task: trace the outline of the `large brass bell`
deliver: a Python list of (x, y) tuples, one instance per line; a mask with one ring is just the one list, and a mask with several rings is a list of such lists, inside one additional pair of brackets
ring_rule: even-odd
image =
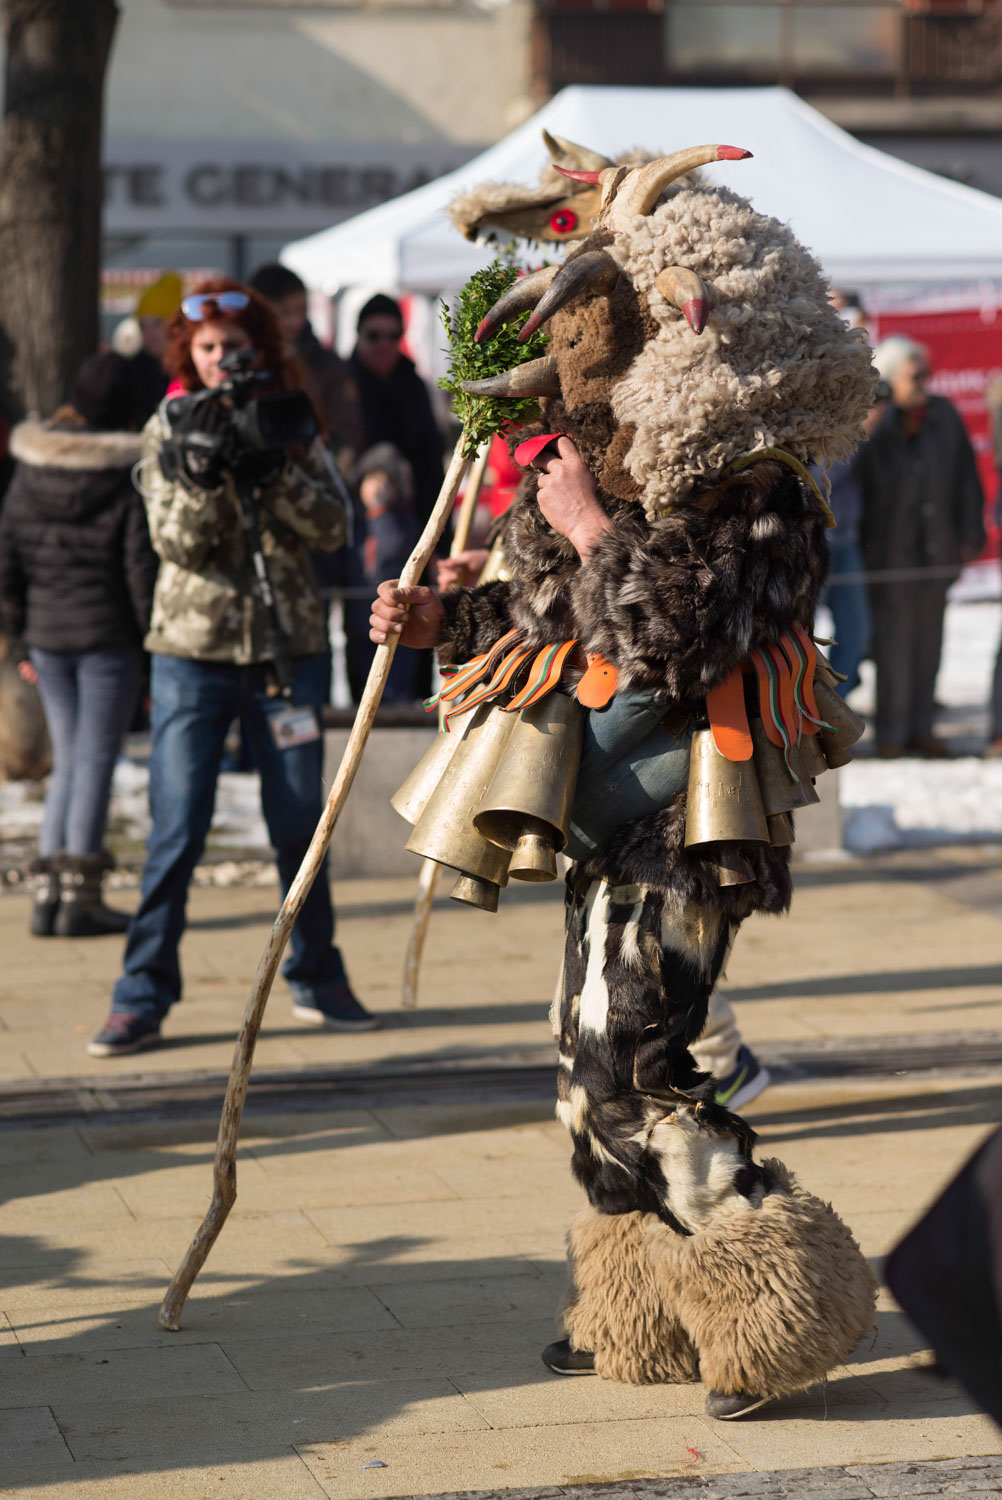
[(470, 716), (463, 716), (448, 732), (440, 730), (423, 756), (390, 800), (393, 808), (412, 825), (418, 822), (453, 755), (461, 744), (470, 721)]
[(726, 843), (718, 846), (712, 855), (717, 871), (718, 883), (723, 887), (751, 883), (755, 878), (753, 868), (738, 846)]
[(833, 689), (837, 689), (839, 682), (843, 680), (835, 671), (827, 657), (821, 650), (817, 648), (816, 653), (815, 676), (815, 688), (819, 680), (823, 681)]
[(811, 781), (811, 776), (798, 746), (791, 750), (790, 763), (800, 780), (792, 780), (787, 767), (783, 751), (768, 739), (761, 718), (751, 719), (750, 727), (754, 749), (752, 762), (756, 773), (764, 810), (767, 818), (818, 803), (820, 799)]
[(711, 729), (695, 731), (691, 741), (685, 841), (686, 847), (715, 843), (766, 844), (770, 842), (765, 812), (752, 759), (741, 762), (730, 761), (715, 748)]
[(807, 773), (812, 780), (824, 774), (829, 770), (829, 766), (820, 743), (820, 734), (812, 735), (803, 734), (798, 747)]
[(556, 879), (556, 855), (566, 843), (580, 759), (585, 712), (574, 698), (555, 690), (528, 708), (508, 716), (513, 723), (511, 735), (474, 819), (475, 828), (490, 844), (511, 855), (507, 870), (512, 878), (535, 882)]
[(512, 717), (485, 704), (474, 715), (418, 819), (405, 847), (410, 851), (457, 870), (462, 877), (451, 894), (455, 898), (488, 910), (497, 910), (498, 889), (507, 884), (509, 853), (481, 837), (472, 824), (472, 812), (479, 804), (509, 740), (513, 725)]
[(821, 749), (829, 768), (835, 768), (846, 764), (852, 759), (851, 748), (863, 735), (865, 728), (864, 721), (821, 676), (815, 678), (814, 688), (820, 718), (831, 726), (835, 732), (822, 731), (818, 737)]

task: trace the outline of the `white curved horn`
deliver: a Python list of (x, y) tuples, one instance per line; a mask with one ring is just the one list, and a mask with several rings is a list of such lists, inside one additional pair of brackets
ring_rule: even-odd
[(685, 149), (633, 169), (622, 183), (611, 205), (608, 217), (622, 223), (639, 214), (647, 214), (651, 212), (667, 186), (679, 177), (700, 166), (721, 160), (736, 160), (750, 158), (752, 153), (742, 148), (720, 145), (705, 145)]

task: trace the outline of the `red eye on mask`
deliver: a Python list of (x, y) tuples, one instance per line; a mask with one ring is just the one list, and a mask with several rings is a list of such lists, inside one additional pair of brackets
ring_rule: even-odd
[(549, 228), (556, 233), (569, 233), (578, 227), (578, 215), (569, 209), (558, 209), (549, 218)]

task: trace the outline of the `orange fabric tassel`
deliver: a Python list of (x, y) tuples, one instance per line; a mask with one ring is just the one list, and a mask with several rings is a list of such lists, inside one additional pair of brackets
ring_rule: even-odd
[(744, 696), (742, 668), (738, 667), (720, 684), (707, 694), (706, 700), (711, 730), (715, 746), (719, 753), (732, 762), (744, 762), (752, 758), (753, 747)]
[(577, 685), (576, 694), (578, 701), (586, 708), (601, 708), (606, 706), (616, 692), (618, 680), (618, 670), (599, 653), (587, 653), (587, 669)]

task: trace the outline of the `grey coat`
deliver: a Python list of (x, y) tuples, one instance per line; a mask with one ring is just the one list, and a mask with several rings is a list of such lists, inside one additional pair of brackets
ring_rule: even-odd
[(916, 436), (907, 436), (902, 429), (899, 411), (891, 405), (858, 456), (855, 465), (863, 497), (861, 539), (866, 565), (871, 570), (931, 566), (962, 568), (962, 548), (975, 555), (984, 546), (983, 495), (973, 450), (957, 410), (943, 397), (931, 396), (925, 421)]

